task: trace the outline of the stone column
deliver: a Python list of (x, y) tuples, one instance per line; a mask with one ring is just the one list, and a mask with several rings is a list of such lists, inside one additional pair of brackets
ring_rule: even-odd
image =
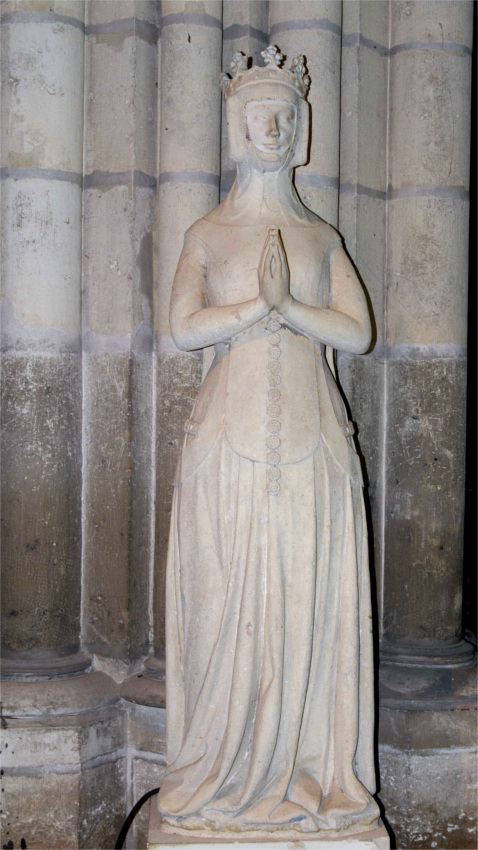
[[(262, 65), (263, 61), (260, 54), (269, 43), (269, 0), (223, 0), (223, 41), (222, 64), (223, 70), (228, 71), (230, 63), (235, 53), (241, 51), (248, 57), (252, 57), (252, 64)], [(236, 174), (236, 164), (228, 158), (228, 139), (226, 119), (226, 110), (222, 109), (221, 167), (221, 176), (220, 187), (221, 201), (227, 195), (234, 181)]]
[(349, 253), (359, 270), (370, 307), (374, 336), (370, 354), (357, 356), (340, 352), (337, 356), (339, 377), (351, 410), (351, 418), (357, 423), (358, 443), (365, 460), (367, 505), (370, 510), (369, 537), (373, 584), (373, 601), (381, 610), (384, 559), (383, 554), (383, 521), (384, 405), (385, 366), (383, 356), (384, 332), (384, 279), (385, 275), (387, 160), (388, 34), (389, 0), (377, 0), (373, 3), (361, 0), (348, 0), (343, 6), (340, 160), (339, 229)]
[(309, 164), (296, 169), (296, 186), (305, 204), (331, 224), (337, 227), (338, 213), (340, 107), (340, 74), (342, 3), (338, 0), (305, 0), (299, 3), (292, 0), (269, 0), (270, 42), (278, 45), (287, 58), (286, 67), (296, 55), (305, 54), (312, 82), (308, 97), (311, 107), (311, 143)]
[(83, 346), (84, 415), (83, 432), (84, 577), (83, 638), (91, 652), (127, 660), (148, 652), (152, 630), (150, 600), (152, 592), (154, 517), (154, 486), (153, 237), (156, 191), (157, 62), (158, 12), (154, 0), (143, 2), (90, 0), (87, 6), (87, 34), (85, 102), (84, 251), (83, 296)]
[(473, 4), (469, 2), (398, 2), (391, 2), (389, 167), (388, 210), (388, 268), (384, 308), (386, 341), (385, 420), (384, 590), (382, 619), (383, 659), (436, 665), (465, 663), (473, 649), (461, 639), (464, 490), (467, 293), (469, 190), (471, 49)]
[(222, 60), (222, 3), (218, 0), (209, 0), (192, 6), (185, 0), (162, 2), (160, 138), (158, 297), (155, 307), (155, 323), (157, 338), (157, 422), (162, 424), (157, 430), (156, 466), (158, 470), (156, 504), (156, 540), (154, 610), (155, 650), (157, 655), (164, 653), (164, 594), (165, 568), (175, 467), (184, 436), (183, 425), (188, 416), (201, 374), (201, 360), (197, 357), (178, 352), (171, 339), (169, 325), (169, 303), (172, 284), (186, 229), (218, 203), (219, 193), (221, 119), (221, 96), (219, 82)]
[(81, 394), (80, 321), (84, 31), (84, 2), (7, 2), (2, 4), (2, 66), (6, 71), (2, 84), (2, 276), (4, 285), (2, 328), (3, 365), (2, 442), (3, 636), (6, 646), (3, 673), (45, 676), (78, 672), (90, 663), (79, 651), (81, 557)]

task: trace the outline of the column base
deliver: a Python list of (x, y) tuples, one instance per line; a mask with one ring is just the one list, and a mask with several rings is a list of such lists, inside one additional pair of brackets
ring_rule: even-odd
[(378, 728), (379, 748), (380, 799), (384, 807), (387, 821), (394, 833), (397, 847), (429, 847), (470, 849), (476, 848), (477, 690), (476, 665), (434, 666), (387, 663), (380, 667), (379, 685), (380, 707)]
[(464, 639), (454, 644), (447, 646), (409, 646), (397, 644), (390, 642), (383, 642), (380, 647), (380, 663), (398, 665), (423, 665), (427, 667), (457, 667), (472, 664), (474, 660), (475, 652), (474, 646)]
[(69, 648), (54, 650), (34, 650), (17, 652), (2, 647), (1, 662), (1, 678), (6, 680), (27, 681), (38, 681), (75, 676), (84, 673), (90, 668), (92, 661), (91, 657), (83, 652), (73, 651)]
[(151, 655), (146, 657), (143, 663), (145, 676), (155, 679), (164, 680), (166, 676), (166, 663), (164, 657), (158, 657), (154, 655)]

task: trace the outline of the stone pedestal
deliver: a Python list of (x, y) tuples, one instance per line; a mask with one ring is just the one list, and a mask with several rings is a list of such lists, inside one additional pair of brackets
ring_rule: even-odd
[(243, 850), (274, 850), (278, 847), (282, 850), (328, 850), (380, 850), (390, 850), (390, 839), (386, 829), (383, 825), (376, 829), (364, 832), (350, 834), (343, 837), (327, 838), (321, 838), (316, 834), (310, 837), (292, 838), (286, 834), (282, 837), (257, 837), (257, 836), (237, 838), (220, 836), (212, 838), (165, 833), (161, 827), (161, 818), (154, 797), (150, 807), (150, 817), (147, 850), (159, 850), (165, 846), (169, 850), (186, 846), (193, 850), (198, 847), (214, 845), (215, 850), (227, 850), (232, 846), (239, 847)]

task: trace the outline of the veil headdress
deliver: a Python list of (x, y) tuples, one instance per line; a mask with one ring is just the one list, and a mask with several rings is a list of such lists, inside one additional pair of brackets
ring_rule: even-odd
[(270, 45), (261, 53), (266, 63), (264, 67), (254, 66), (248, 69), (246, 56), (242, 53), (236, 53), (230, 65), (231, 71), (221, 75), (221, 86), (224, 92), (229, 139), (229, 157), (236, 162), (247, 161), (252, 146), (247, 137), (247, 130), (245, 108), (249, 101), (271, 100), (284, 101), (293, 104), (296, 109), (296, 133), (287, 160), (287, 165), (293, 168), (305, 164), (307, 160), (309, 133), (309, 105), (305, 98), (310, 84), (310, 78), (306, 72), (304, 56), (300, 56), (292, 61), (291, 69), (287, 70), (282, 68), (283, 56), (276, 46)]
[[(310, 78), (306, 72), (304, 55), (294, 59), (289, 70), (282, 69), (283, 56), (276, 46), (270, 44), (262, 53), (265, 63), (264, 67), (254, 66), (249, 69), (246, 56), (240, 52), (235, 54), (230, 66), (230, 71), (221, 75), (221, 85), (225, 97), (229, 144), (229, 156), (238, 166), (237, 177), (226, 200), (206, 218), (219, 222), (238, 225), (267, 224), (275, 223), (279, 225), (317, 222), (318, 217), (304, 206), (298, 196), (292, 181), (293, 169), (306, 163), (308, 158), (309, 126), (310, 107), (305, 98), (310, 84)], [(284, 101), (295, 106), (296, 120), (294, 137), (290, 147), (281, 160), (269, 161), (260, 155), (249, 137), (246, 116), (246, 106), (249, 102), (262, 100)]]

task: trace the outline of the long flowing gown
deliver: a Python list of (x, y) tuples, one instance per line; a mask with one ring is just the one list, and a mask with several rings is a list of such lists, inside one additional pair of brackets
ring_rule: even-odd
[[(337, 417), (337, 405), (322, 348), (273, 315), (228, 346), (216, 346), (216, 359), (191, 415), (174, 491), (167, 579), (167, 770), (158, 800), (164, 828), (174, 831), (202, 829), (292, 833), (346, 833), (376, 827), (379, 813), (374, 799), (373, 726), (373, 672), (369, 572), (365, 516), (359, 460)], [(195, 274), (206, 291), (206, 303), (234, 302), (234, 261), (228, 267), (229, 292), (222, 273), (221, 239), (214, 241), (219, 228), (229, 227), (238, 269), (256, 269), (266, 230), (259, 218), (255, 224), (256, 242), (242, 220), (236, 191), (236, 204), (223, 205), (190, 229), (178, 271), (187, 286)], [(331, 250), (343, 250), (334, 230), (316, 217), (301, 212), (286, 219), (283, 236), (291, 267), (315, 244), (304, 268), (304, 287), (315, 267), (315, 296), (304, 290), (301, 298), (319, 305), (328, 303)], [(304, 393), (300, 379), (312, 362), (315, 385)], [(287, 437), (301, 441), (305, 447), (299, 455), (287, 456)], [(310, 413), (317, 400), (317, 421)], [(257, 288), (257, 271), (249, 284)], [(240, 295), (248, 297), (247, 280)]]

